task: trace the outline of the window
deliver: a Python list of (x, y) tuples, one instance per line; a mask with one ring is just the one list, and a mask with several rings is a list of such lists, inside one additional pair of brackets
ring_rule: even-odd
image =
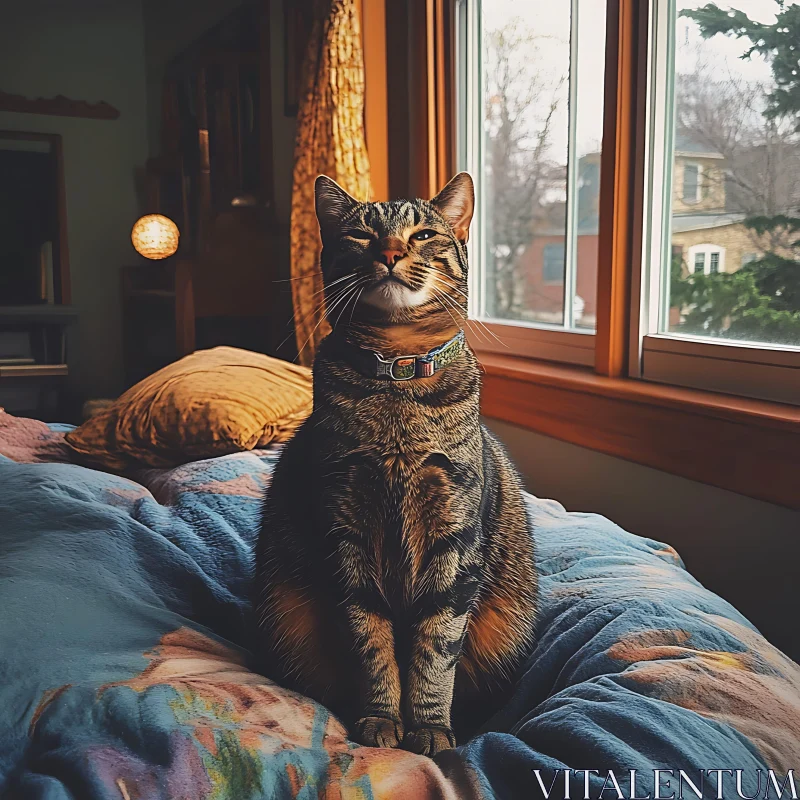
[[(731, 0), (712, 21), (699, 0), (651, 0), (646, 173), (645, 195), (654, 198), (641, 209), (645, 226), (640, 296), (634, 298), (629, 374), (649, 379), (800, 404), (798, 382), (800, 358), (800, 250), (797, 233), (800, 228), (800, 132), (796, 121), (800, 108), (781, 105), (784, 90), (775, 75), (782, 75), (793, 29), (790, 15), (797, 12), (797, 4)], [(749, 22), (731, 29), (734, 10), (741, 12)], [(754, 46), (752, 57), (743, 57)]]
[(477, 214), (470, 240), (472, 316), (480, 318), (514, 352), (592, 364), (596, 301), (601, 141), (603, 118), (603, 88), (606, 0), (576, 0), (554, 4), (551, 0), (503, 1), (462, 0), (458, 5), (459, 165), (476, 176)]
[(687, 265), (690, 272), (694, 274), (711, 274), (724, 270), (725, 254), (725, 249), (713, 244), (704, 243), (702, 244), (691, 246), (688, 251), (689, 257)]
[(686, 163), (683, 168), (683, 201), (689, 203), (697, 203), (700, 199), (700, 169), (699, 165)]
[(563, 244), (554, 244), (545, 244), (543, 250), (542, 276), (544, 283), (556, 283), (560, 284), (563, 282), (565, 258), (565, 248)]
[[(457, 0), (457, 160), (477, 178), (477, 210), (471, 238), (471, 310), (502, 343), (484, 343), (479, 349), (594, 366), (602, 373), (800, 404), (800, 188), (800, 77), (796, 76), (797, 1), (732, 0), (716, 9), (700, 0), (649, 0), (611, 5), (601, 0), (576, 0), (555, 4), (546, 0)], [(634, 214), (600, 203), (600, 183), (605, 197), (633, 203)], [(609, 110), (605, 157), (602, 146), (603, 102), (615, 103)], [(620, 51), (606, 54), (606, 14), (614, 22), (607, 41)], [(619, 298), (629, 292), (631, 313), (619, 312)], [(599, 312), (603, 314), (602, 337), (593, 337)], [(598, 262), (598, 239), (603, 249), (602, 271)], [(606, 57), (613, 74), (605, 81)]]
[[(471, 314), (502, 342), (488, 341), (470, 325), (469, 338), (485, 369), (484, 414), (577, 444), (765, 500), (797, 507), (795, 469), (800, 435), (800, 81), (796, 70), (800, 0), (691, 0), (627, 0), (604, 4), (572, 0), (547, 5), (537, 0), (455, 0), (456, 164), (476, 176), (477, 207), (470, 239)], [(486, 44), (490, 32), (500, 31), (518, 14), (513, 34), (528, 26), (501, 74), (547, 77), (566, 66), (566, 110), (555, 94), (537, 93), (516, 120), (525, 153), (511, 152), (498, 134), (503, 97), (485, 88), (493, 65)], [(549, 225), (529, 226), (514, 247), (502, 230), (500, 213), (517, 211), (518, 186), (540, 180), (535, 210)], [(556, 100), (546, 137), (548, 170), (527, 170), (549, 109), (547, 98)], [(450, 157), (449, 138), (428, 163), (432, 174)], [(603, 148), (585, 146), (587, 128), (598, 138), (603, 113)], [(429, 100), (448, 96), (428, 79)], [(491, 161), (510, 151), (516, 161)], [(509, 280), (497, 302), (500, 276)], [(569, 25), (569, 53), (563, 34)]]

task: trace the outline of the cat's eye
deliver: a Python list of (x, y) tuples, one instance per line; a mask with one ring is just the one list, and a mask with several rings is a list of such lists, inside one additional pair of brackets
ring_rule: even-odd
[(349, 238), (361, 241), (371, 241), (373, 237), (371, 233), (365, 230), (355, 229), (351, 229), (346, 231), (342, 234), (344, 238)]
[(424, 241), (430, 239), (438, 233), (436, 231), (429, 229), (426, 229), (415, 232), (410, 238), (416, 241)]

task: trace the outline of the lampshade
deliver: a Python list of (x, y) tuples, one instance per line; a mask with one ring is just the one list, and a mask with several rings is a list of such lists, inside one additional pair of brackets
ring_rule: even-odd
[(174, 254), (178, 250), (179, 232), (177, 225), (167, 217), (157, 214), (150, 214), (142, 217), (134, 224), (131, 235), (133, 245), (137, 252), (148, 259), (157, 260), (166, 258)]

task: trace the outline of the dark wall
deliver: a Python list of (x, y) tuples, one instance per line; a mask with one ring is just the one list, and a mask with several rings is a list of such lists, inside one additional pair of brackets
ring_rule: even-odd
[(23, 3), (4, 3), (0, 33), (0, 85), (4, 91), (33, 98), (50, 98), (61, 94), (73, 99), (108, 102), (121, 112), (118, 120), (105, 120), (0, 112), (0, 129), (62, 134), (63, 144), (73, 304), (81, 315), (74, 333), (70, 355), (71, 385), (81, 394), (92, 397), (115, 396), (123, 384), (121, 342), (119, 269), (139, 260), (130, 243), (130, 229), (138, 215), (137, 174), (147, 158), (146, 94), (144, 58), (144, 29), (141, 0), (28, 0)]

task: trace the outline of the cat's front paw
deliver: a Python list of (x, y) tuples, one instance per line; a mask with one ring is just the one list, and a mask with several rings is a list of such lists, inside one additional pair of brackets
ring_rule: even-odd
[(411, 752), (431, 757), (443, 750), (451, 749), (456, 746), (455, 736), (450, 728), (438, 726), (429, 726), (408, 730), (402, 742), (402, 748)]
[(384, 717), (374, 716), (367, 716), (358, 720), (353, 727), (352, 738), (363, 745), (371, 747), (394, 748), (398, 747), (403, 738), (403, 726), (401, 721)]

